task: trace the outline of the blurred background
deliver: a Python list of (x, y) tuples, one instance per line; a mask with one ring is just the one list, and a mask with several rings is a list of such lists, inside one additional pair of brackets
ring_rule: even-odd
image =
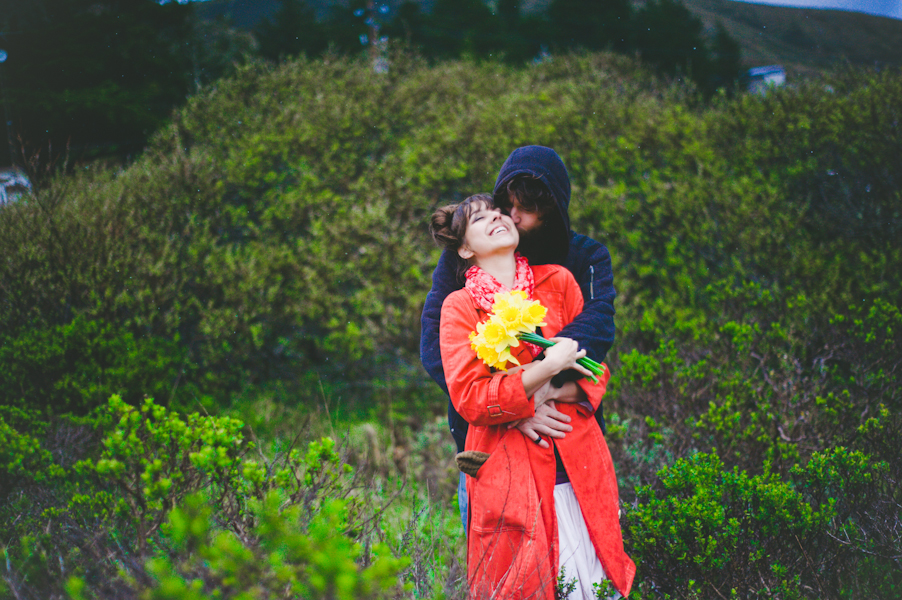
[(732, 91), (749, 68), (778, 65), (791, 80), (816, 74), (839, 63), (873, 66), (898, 65), (902, 59), (902, 26), (898, 2), (856, 2), (844, 0), (797, 0), (787, 7), (722, 0), (491, 0), (351, 0), (216, 0), (188, 2), (141, 0), (34, 0), (27, 2), (6, 1), (0, 13), (0, 46), (7, 57), (0, 65), (0, 81), (9, 141), (0, 151), (0, 164), (10, 164), (14, 154), (19, 162), (43, 149), (44, 161), (64, 151), (75, 161), (103, 157), (123, 161), (139, 153), (150, 136), (187, 97), (250, 60), (279, 61), (302, 55), (380, 53), (387, 44), (405, 44), (430, 60), (470, 57), (513, 64), (542, 60), (563, 52), (608, 50), (637, 57), (664, 76), (688, 78), (707, 96), (720, 87)]

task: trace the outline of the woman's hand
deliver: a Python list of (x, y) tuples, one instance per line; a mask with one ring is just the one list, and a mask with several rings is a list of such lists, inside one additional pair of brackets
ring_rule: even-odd
[[(555, 375), (567, 369), (574, 369), (588, 377), (592, 375), (591, 371), (575, 362), (586, 355), (585, 350), (579, 350), (577, 342), (569, 338), (549, 338), (556, 344), (545, 350), (545, 358), (540, 361), (534, 361), (523, 366), (521, 375), (525, 393), (528, 397), (532, 396)], [(538, 399), (535, 406), (539, 406), (542, 399)]]
[(548, 366), (553, 370), (553, 375), (569, 369), (574, 369), (586, 376), (592, 376), (592, 371), (575, 362), (586, 355), (586, 350), (580, 350), (576, 341), (569, 338), (550, 338), (550, 340), (556, 344), (545, 350), (545, 357), (542, 362), (550, 362)]

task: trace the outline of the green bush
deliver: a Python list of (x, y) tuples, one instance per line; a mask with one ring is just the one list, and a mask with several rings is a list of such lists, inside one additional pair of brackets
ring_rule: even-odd
[[(98, 458), (81, 461), (74, 466), (75, 471), (95, 482), (91, 493), (74, 495), (69, 506), (77, 513), (87, 510), (92, 518), (108, 519), (118, 517), (123, 525), (135, 528), (135, 540), (141, 551), (163, 522), (167, 513), (186, 496), (201, 489), (210, 489), (211, 496), (231, 518), (239, 519), (244, 511), (243, 505), (263, 482), (265, 471), (255, 463), (244, 459), (244, 454), (250, 447), (244, 442), (241, 422), (227, 417), (200, 416), (196, 413), (185, 416), (167, 410), (147, 398), (138, 410), (123, 402), (119, 396), (113, 396), (97, 422), (105, 434)], [(238, 506), (225, 506), (238, 501)]]
[(197, 395), (191, 379), (192, 366), (188, 364), (184, 348), (175, 340), (137, 336), (115, 325), (89, 320), (80, 314), (67, 324), (54, 326), (25, 326), (13, 335), (0, 335), (0, 388), (5, 391), (7, 405), (42, 410), (49, 415), (71, 413), (84, 415), (113, 394), (119, 394), (136, 402), (145, 393), (157, 396), (163, 401), (177, 397), (186, 398)]
[[(826, 587), (845, 597), (895, 597), (902, 588), (899, 557), (902, 553), (902, 542), (897, 532), (902, 525), (902, 514), (898, 509), (902, 496), (899, 490), (899, 467), (893, 462), (876, 460), (863, 452), (842, 447), (837, 447), (817, 453), (803, 466), (796, 467), (793, 471), (796, 486), (812, 505), (830, 511), (833, 515), (827, 527), (828, 536), (821, 541), (820, 547), (808, 547), (807, 551), (826, 566), (819, 575)], [(889, 414), (885, 413), (860, 429), (872, 429), (880, 426), (877, 421), (886, 421)]]
[(51, 454), (41, 447), (40, 441), (28, 433), (23, 433), (9, 423), (0, 414), (0, 502), (6, 501), (7, 496), (21, 485), (27, 482), (39, 483), (53, 477), (61, 476), (63, 472), (61, 468), (53, 462)]
[(625, 513), (625, 534), (638, 559), (642, 592), (656, 590), (670, 598), (708, 598), (713, 596), (735, 598), (823, 598), (825, 591), (819, 583), (823, 566), (814, 564), (806, 549), (813, 546), (812, 542), (822, 537), (834, 513), (831, 505), (815, 511), (795, 489), (773, 476), (751, 476), (737, 470), (726, 470), (718, 456), (713, 454), (695, 454), (690, 459), (682, 459), (660, 473), (660, 482), (656, 489), (646, 485), (638, 491), (638, 505)]
[[(306, 597), (382, 597), (401, 589), (410, 557), (437, 551), (440, 540), (417, 544), (417, 552), (402, 554), (396, 550), (405, 542), (380, 529), (387, 500), (364, 486), (342, 458), (334, 441), (326, 437), (296, 448), (297, 439), (269, 459), (260, 452), (255, 459), (247, 454), (258, 451), (254, 443), (244, 441), (244, 424), (234, 418), (178, 414), (147, 400), (136, 409), (114, 395), (96, 421), (102, 440), (93, 456), (63, 470), (37, 441), (4, 425), (0, 430), (6, 448), (2, 474), (21, 478), (24, 468), (31, 468), (32, 489), (43, 499), (37, 515), (4, 519), (2, 538), (19, 542), (6, 549), (6, 569), (3, 579), (12, 592), (47, 597), (60, 594), (65, 586), (72, 597), (140, 596), (164, 598), (211, 592), (229, 597), (265, 597), (289, 589)], [(18, 505), (4, 503), (4, 518)]]
[[(296, 597), (353, 600), (359, 598), (392, 598), (400, 588), (398, 576), (409, 561), (405, 558), (395, 558), (383, 543), (368, 549), (367, 565), (359, 564), (365, 549), (345, 534), (350, 524), (346, 504), (338, 499), (325, 503), (321, 513), (305, 528), (300, 525), (308, 520), (302, 515), (303, 507), (295, 505), (283, 510), (284, 498), (273, 492), (261, 502), (255, 502), (251, 510), (257, 526), (240, 536), (214, 527), (214, 518), (205, 497), (189, 496), (181, 506), (171, 512), (165, 525), (167, 551), (150, 560), (147, 565), (149, 580), (143, 587), (141, 597), (155, 600), (198, 599), (214, 596), (220, 598), (267, 598), (289, 594)], [(67, 585), (71, 591), (83, 589), (82, 581), (70, 580)]]
[[(118, 173), (88, 171), (73, 179), (55, 182), (26, 202), (0, 210), (0, 279), (11, 300), (0, 307), (2, 331), (18, 331), (22, 324), (49, 330), (72, 323), (74, 316), (118, 326), (138, 339), (179, 346), (186, 365), (178, 387), (194, 385), (217, 402), (263, 382), (302, 379), (312, 372), (330, 381), (344, 381), (350, 368), (358, 380), (416, 372), (419, 311), (438, 252), (427, 237), (425, 219), (435, 206), (491, 187), (498, 166), (517, 145), (540, 142), (559, 150), (572, 176), (574, 227), (607, 243), (612, 252), (620, 299), (621, 349), (651, 351), (655, 334), (640, 327), (648, 315), (659, 326), (696, 324), (719, 309), (706, 287), (726, 281), (737, 287), (748, 281), (804, 294), (825, 319), (864, 299), (899, 295), (891, 276), (902, 260), (895, 238), (899, 193), (891, 175), (897, 171), (898, 72), (850, 72), (762, 97), (740, 96), (702, 106), (690, 89), (657, 81), (628, 58), (607, 54), (567, 56), (526, 68), (462, 61), (431, 66), (409, 55), (395, 54), (389, 74), (374, 74), (367, 61), (347, 59), (298, 60), (276, 67), (252, 64), (192, 98), (133, 165)], [(815, 201), (814, 190), (845, 211), (835, 216)], [(826, 227), (826, 222), (858, 224), (844, 233)]]

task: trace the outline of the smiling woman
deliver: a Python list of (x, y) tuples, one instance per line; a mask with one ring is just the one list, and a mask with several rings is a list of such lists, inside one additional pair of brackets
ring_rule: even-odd
[[(519, 235), (511, 217), (484, 200), (476, 200), (468, 220), (467, 227), (462, 246), (458, 248), (458, 255), (466, 261), (478, 256), (482, 262), (494, 259), (496, 257), (508, 257), (517, 247), (519, 240)], [(514, 287), (514, 272), (502, 269), (506, 276), (502, 282), (509, 287)]]
[(570, 271), (556, 264), (531, 266), (526, 258), (515, 252), (520, 238), (512, 217), (494, 206), (491, 195), (475, 195), (460, 204), (443, 207), (432, 216), (431, 229), (436, 241), (468, 263), (465, 288), (449, 294), (441, 307), (440, 342), (442, 363), (453, 407), (469, 424), (464, 451), (457, 458), (464, 474), (469, 507), (465, 521), (468, 538), (468, 581), (471, 597), (544, 598), (562, 597), (555, 588), (556, 581), (567, 581), (563, 597), (586, 600), (597, 598), (596, 587), (609, 584), (625, 597), (630, 592), (636, 567), (624, 551), (619, 524), (617, 482), (609, 450), (595, 417), (610, 378), (607, 370), (595, 381), (569, 382), (575, 388), (567, 400), (558, 395), (556, 405), (569, 427), (567, 435), (557, 439), (521, 429), (521, 423), (550, 401), (550, 378), (571, 369), (591, 375), (578, 361), (586, 354), (572, 338), (553, 337), (541, 360), (535, 360), (542, 351), (528, 344), (511, 345), (509, 361), (519, 367), (489, 367), (474, 351), (474, 332), (504, 292), (512, 291), (547, 308), (542, 325), (546, 335), (556, 335), (583, 310), (583, 296)]

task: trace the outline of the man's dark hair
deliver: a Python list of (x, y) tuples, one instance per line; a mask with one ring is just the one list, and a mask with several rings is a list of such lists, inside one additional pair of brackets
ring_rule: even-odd
[(526, 210), (539, 213), (543, 219), (547, 218), (552, 211), (556, 211), (556, 203), (554, 197), (548, 188), (540, 179), (527, 175), (520, 175), (511, 179), (496, 197), (496, 205), (503, 210), (509, 211), (513, 204), (514, 199), (518, 200), (521, 206)]

